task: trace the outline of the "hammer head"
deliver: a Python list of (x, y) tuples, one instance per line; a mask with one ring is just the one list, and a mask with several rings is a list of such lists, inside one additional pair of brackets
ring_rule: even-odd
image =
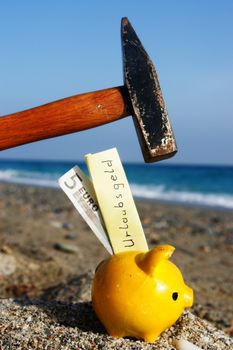
[(124, 71), (124, 79), (129, 95), (134, 113), (133, 118), (136, 129), (140, 142), (145, 162), (153, 162), (172, 157), (177, 151), (176, 143), (163, 98), (162, 93), (156, 72), (152, 62), (127, 18), (123, 18), (121, 27)]

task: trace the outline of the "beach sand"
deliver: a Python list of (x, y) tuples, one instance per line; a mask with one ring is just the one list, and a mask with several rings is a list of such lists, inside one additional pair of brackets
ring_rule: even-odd
[[(108, 254), (61, 190), (23, 186), (1, 183), (0, 188), (0, 297), (5, 299), (0, 304), (0, 349), (7, 349), (7, 343), (11, 344), (11, 349), (26, 348), (44, 349), (49, 343), (52, 349), (150, 349), (145, 342), (126, 339), (116, 340), (108, 336), (95, 317), (91, 307), (90, 287), (95, 268)], [(229, 349), (233, 323), (233, 212), (202, 208), (184, 207), (172, 204), (164, 204), (140, 201), (136, 203), (149, 246), (168, 244), (174, 245), (176, 249), (172, 259), (181, 270), (187, 284), (194, 289), (195, 301), (191, 312), (185, 313), (174, 327), (165, 333), (152, 349), (172, 349), (171, 338), (180, 334), (206, 349)], [(63, 334), (63, 343), (59, 342), (56, 331)], [(206, 348), (199, 340), (206, 336)], [(26, 328), (22, 334), (23, 323)], [(23, 342), (28, 341), (28, 348)], [(37, 338), (42, 340), (39, 345)], [(32, 340), (38, 342), (33, 345)], [(55, 314), (60, 316), (55, 318)]]

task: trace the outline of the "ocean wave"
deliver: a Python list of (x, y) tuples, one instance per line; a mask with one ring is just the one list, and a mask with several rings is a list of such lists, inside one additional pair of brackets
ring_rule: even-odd
[(37, 172), (30, 172), (7, 169), (8, 170), (1, 170), (0, 173), (0, 181), (20, 184), (37, 186), (44, 187), (50, 187), (55, 188), (59, 187), (56, 179), (51, 178), (48, 173), (47, 175), (43, 173), (43, 178), (41, 173)]
[(140, 198), (144, 199), (159, 200), (169, 202), (173, 202), (177, 203), (198, 205), (212, 207), (218, 207), (222, 208), (233, 209), (233, 196), (224, 193), (218, 194), (208, 193), (204, 193), (188, 191), (184, 191), (166, 190), (165, 186), (161, 185), (157, 186), (150, 186), (134, 184), (131, 184), (131, 189), (134, 196)]
[[(134, 196), (143, 199), (158, 200), (164, 202), (171, 202), (175, 203), (196, 205), (201, 206), (216, 207), (228, 209), (233, 209), (233, 195), (229, 195), (225, 193), (207, 193), (183, 190), (177, 191), (178, 190), (167, 189), (165, 185), (147, 185), (132, 183), (130, 183), (130, 187)], [(0, 170), (0, 181), (5, 182), (44, 187), (55, 188), (59, 187), (57, 179), (62, 175), (61, 174), (55, 173), (43, 173), (35, 171), (8, 169), (4, 170)]]
[(0, 173), (0, 180), (9, 180), (17, 176), (18, 175), (18, 171), (12, 169), (8, 169), (6, 170), (1, 170)]

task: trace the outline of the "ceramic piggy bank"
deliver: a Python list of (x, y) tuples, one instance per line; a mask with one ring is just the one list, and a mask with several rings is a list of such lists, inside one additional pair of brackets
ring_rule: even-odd
[(179, 318), (185, 307), (191, 307), (193, 302), (193, 291), (184, 282), (181, 272), (173, 263), (168, 260), (172, 254), (175, 248), (169, 245), (163, 245), (155, 248), (145, 253), (141, 252), (125, 252), (119, 253), (102, 262), (97, 269), (94, 279), (92, 289), (92, 298), (94, 310), (110, 335), (117, 337), (131, 336), (151, 342), (156, 340), (160, 333), (170, 326)]

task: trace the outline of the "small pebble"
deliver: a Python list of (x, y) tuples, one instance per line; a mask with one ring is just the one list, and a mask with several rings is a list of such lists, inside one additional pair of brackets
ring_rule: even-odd
[(57, 250), (69, 253), (75, 253), (79, 252), (79, 248), (76, 246), (68, 244), (64, 244), (59, 242), (57, 242), (54, 244), (54, 248)]
[(64, 237), (65, 239), (70, 240), (75, 240), (77, 237), (75, 233), (68, 233), (70, 234), (66, 234)]
[(210, 253), (211, 249), (210, 246), (206, 245), (201, 245), (199, 248), (199, 250), (205, 253)]
[(64, 223), (62, 224), (62, 228), (63, 228), (67, 230), (69, 230), (73, 229), (74, 225), (73, 227), (73, 224), (69, 223)]
[(4, 245), (0, 248), (0, 252), (7, 254), (10, 254), (8, 255), (12, 254), (12, 249), (6, 245)]
[(63, 208), (57, 207), (59, 208), (54, 208), (53, 212), (56, 214), (59, 214), (63, 212)]
[(215, 216), (213, 217), (211, 217), (210, 220), (212, 223), (216, 223), (215, 224), (220, 222), (221, 221), (219, 217)]
[(155, 245), (159, 243), (160, 239), (160, 235), (154, 232), (150, 234), (150, 243), (153, 245)]
[(146, 225), (147, 225), (151, 224), (151, 220), (152, 221), (150, 217), (149, 216), (144, 218), (143, 217), (142, 222), (143, 226)]
[(174, 344), (178, 350), (201, 350), (201, 348), (197, 346), (186, 340), (182, 339), (176, 339), (174, 342)]
[(63, 226), (61, 222), (52, 220), (51, 222), (50, 220), (50, 225), (55, 228), (62, 228)]
[(16, 260), (13, 256), (4, 254), (5, 253), (0, 253), (0, 276), (6, 276), (10, 275), (14, 273), (16, 269)]
[(157, 229), (164, 229), (168, 227), (168, 223), (165, 221), (159, 221), (154, 223), (154, 227)]

